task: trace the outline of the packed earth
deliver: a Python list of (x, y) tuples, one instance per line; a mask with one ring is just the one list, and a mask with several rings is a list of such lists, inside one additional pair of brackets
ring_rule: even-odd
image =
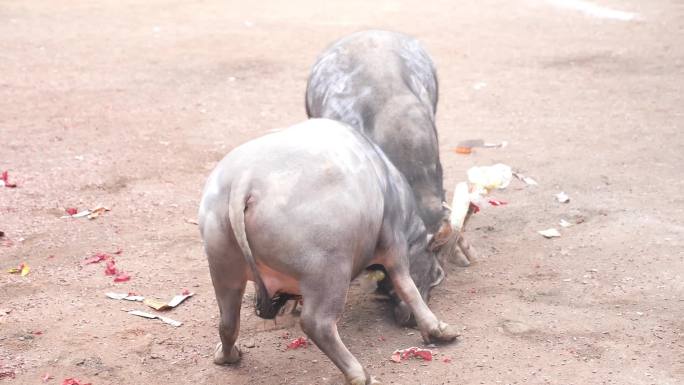
[[(462, 329), (458, 343), (425, 347), (417, 330), (396, 326), (389, 302), (374, 293), (370, 277), (354, 280), (339, 327), (342, 339), (366, 368), (384, 384), (630, 384), (676, 385), (684, 383), (684, 166), (684, 6), (676, 0), (361, 1), (327, 2), (300, 0), (286, 2), (166, 1), (3, 1), (0, 10), (0, 384), (343, 384), (341, 373), (302, 333), (295, 310), (269, 322), (254, 316), (252, 285), (244, 299), (239, 343), (244, 357), (234, 368), (212, 364), (217, 335), (218, 311), (195, 219), (203, 183), (217, 162), (238, 144), (305, 119), (304, 91), (311, 64), (331, 41), (357, 30), (379, 28), (404, 32), (420, 39), (436, 63), (441, 87), (437, 123), (448, 198), (471, 167), (503, 163), (537, 183), (514, 179), (506, 189), (493, 191), (490, 203), (470, 219), (468, 234), (480, 257), (468, 268), (446, 265), (447, 279), (433, 291), (430, 306), (438, 316)], [(474, 138), (507, 146), (464, 150), (458, 144)]]

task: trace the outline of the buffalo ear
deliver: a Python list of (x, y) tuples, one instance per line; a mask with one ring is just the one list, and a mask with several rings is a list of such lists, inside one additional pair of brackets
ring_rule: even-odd
[(434, 234), (434, 235), (428, 244), (428, 250), (433, 252), (437, 250), (447, 243), (449, 240), (453, 231), (451, 224), (446, 220), (444, 220), (437, 233)]

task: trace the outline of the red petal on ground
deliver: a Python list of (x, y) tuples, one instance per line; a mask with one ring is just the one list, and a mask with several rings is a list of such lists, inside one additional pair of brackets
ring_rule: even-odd
[(301, 347), (305, 347), (307, 346), (307, 342), (306, 338), (302, 337), (299, 337), (289, 343), (287, 346), (288, 349), (297, 349)]
[(74, 215), (78, 213), (78, 212), (77, 208), (73, 207), (68, 207), (70, 208), (66, 208), (65, 211), (68, 215)]
[(492, 198), (491, 198), (487, 201), (493, 206), (499, 206), (506, 205), (508, 202), (503, 201)]
[(84, 260), (84, 264), (89, 264), (98, 263), (109, 258), (110, 257), (106, 254), (102, 253), (97, 253), (92, 256), (87, 258)]
[(116, 283), (129, 281), (132, 278), (127, 274), (122, 272), (114, 278), (114, 282), (116, 282)]
[(183, 295), (189, 295), (190, 293), (191, 292), (187, 289), (183, 289), (182, 294)]
[(119, 272), (118, 271), (115, 265), (115, 260), (113, 259), (111, 259), (107, 261), (107, 262), (105, 270), (105, 275), (115, 275)]

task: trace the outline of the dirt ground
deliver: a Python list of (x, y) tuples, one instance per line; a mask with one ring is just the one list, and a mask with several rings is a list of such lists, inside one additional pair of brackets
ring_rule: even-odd
[[(441, 85), (438, 125), (442, 160), (449, 193), (470, 166), (504, 162), (536, 179), (540, 186), (528, 187), (517, 181), (494, 195), (510, 204), (484, 210), (471, 220), (470, 238), (482, 256), (469, 268), (448, 267), (448, 279), (433, 292), (431, 307), (440, 317), (463, 328), (459, 342), (438, 347), (435, 361), (389, 362), (393, 350), (422, 344), (418, 331), (399, 327), (392, 320), (389, 304), (374, 297), (362, 283), (356, 281), (339, 329), (343, 339), (365, 367), (386, 384), (684, 384), (684, 209), (682, 169), (684, 162), (684, 6), (677, 0), (598, 0), (602, 5), (639, 14), (632, 22), (599, 18), (537, 0), (323, 2), (308, 0), (282, 2), (168, 1), (49, 2), (18, 0), (0, 3), (0, 171), (7, 169), (19, 188), (0, 188), (0, 286), (0, 384), (40, 384), (45, 373), (55, 377), (47, 383), (58, 384), (70, 376), (95, 384), (340, 384), (342, 375), (316, 347), (286, 351), (288, 341), (303, 334), (292, 316), (268, 323), (255, 317), (249, 295), (245, 298), (240, 339), (245, 354), (238, 367), (216, 367), (210, 359), (217, 340), (217, 308), (194, 218), (205, 178), (218, 160), (239, 143), (305, 119), (303, 96), (310, 64), (331, 40), (360, 29), (381, 28), (403, 31), (421, 39), (437, 64)], [(166, 315), (184, 323), (179, 328), (126, 314), (123, 310), (150, 309), (141, 304), (107, 299), (105, 292), (133, 292), (165, 300), (187, 288), (197, 294)], [(104, 263), (83, 266), (83, 259), (97, 252), (114, 252), (118, 267), (133, 276), (129, 282), (117, 283), (103, 273)], [(458, 141), (476, 138), (510, 142), (504, 149), (481, 149), (466, 157), (452, 151)], [(66, 207), (88, 208), (100, 203), (112, 209), (96, 219), (60, 219)], [(544, 239), (536, 231), (557, 226), (560, 218), (583, 222), (561, 230), (561, 238)], [(4, 273), (23, 261), (32, 268), (26, 277)], [(553, 199), (556, 192), (567, 191), (572, 201), (561, 205)]]

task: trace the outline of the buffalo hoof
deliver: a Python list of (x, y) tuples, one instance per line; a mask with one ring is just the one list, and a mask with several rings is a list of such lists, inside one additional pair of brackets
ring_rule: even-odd
[(214, 363), (218, 365), (227, 365), (234, 364), (240, 361), (241, 357), (241, 353), (239, 349), (234, 345), (231, 350), (229, 354), (225, 353), (222, 347), (222, 343), (219, 342), (216, 347), (214, 357)]
[(438, 327), (429, 331), (429, 342), (450, 342), (456, 339), (460, 334), (455, 327), (448, 324), (444, 322), (440, 321)]
[(368, 379), (360, 377), (349, 380), (348, 383), (350, 385), (383, 385), (379, 381), (372, 377), (369, 377)]

